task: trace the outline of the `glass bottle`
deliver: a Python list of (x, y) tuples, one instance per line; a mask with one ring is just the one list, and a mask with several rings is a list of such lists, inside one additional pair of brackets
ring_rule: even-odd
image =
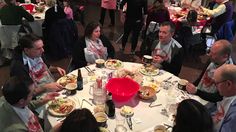
[(105, 108), (106, 111), (105, 111), (109, 118), (110, 117), (114, 117), (115, 113), (115, 105), (112, 99), (112, 93), (108, 92), (110, 93), (108, 94), (106, 103)]
[(83, 80), (82, 76), (81, 71), (82, 70), (78, 69), (77, 83), (77, 90), (82, 90), (83, 88)]

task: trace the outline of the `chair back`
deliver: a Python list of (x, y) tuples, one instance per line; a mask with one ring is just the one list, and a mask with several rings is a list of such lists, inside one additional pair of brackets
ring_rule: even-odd
[(21, 25), (1, 25), (0, 28), (0, 36), (1, 48), (13, 49), (18, 45), (19, 35), (18, 33)]

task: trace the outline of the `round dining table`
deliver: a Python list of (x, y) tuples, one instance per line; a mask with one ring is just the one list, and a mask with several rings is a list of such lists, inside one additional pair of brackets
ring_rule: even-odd
[[(107, 129), (111, 132), (113, 132), (115, 129), (118, 117), (122, 117), (120, 113), (121, 111), (121, 107), (125, 105), (132, 107), (134, 113), (131, 118), (132, 126), (132, 131), (128, 125), (125, 121), (124, 125), (127, 129), (127, 131), (142, 132), (154, 132), (154, 127), (158, 125), (173, 126), (174, 120), (174, 116), (176, 111), (176, 107), (171, 110), (170, 107), (174, 105), (175, 107), (180, 102), (185, 99), (191, 98), (196, 100), (200, 102), (204, 105), (208, 102), (203, 100), (197, 96), (189, 94), (185, 91), (178, 89), (178, 82), (180, 78), (170, 73), (161, 69), (157, 75), (153, 76), (142, 75), (143, 82), (148, 81), (146, 80), (156, 83), (159, 89), (154, 98), (150, 100), (144, 100), (140, 99), (138, 95), (134, 95), (130, 100), (123, 102), (118, 102), (114, 101), (116, 107), (115, 116), (114, 118), (108, 118), (107, 123)], [(93, 96), (90, 91), (91, 87), (94, 83), (96, 79), (96, 77), (100, 76), (104, 79), (110, 79), (106, 77), (118, 71), (106, 68), (97, 68), (94, 63), (93, 65), (88, 66), (91, 70), (95, 72), (95, 76), (89, 76), (88, 71), (84, 68), (80, 68), (82, 73), (83, 81), (83, 90), (79, 91), (74, 95), (67, 96), (62, 94), (59, 96), (69, 98), (76, 103), (76, 108), (88, 108), (93, 114), (95, 105), (92, 101)], [(49, 114), (45, 108), (45, 131), (48, 131), (54, 126), (66, 117), (56, 117)], [(122, 68), (140, 74), (139, 69), (143, 67), (143, 64), (138, 63), (126, 62), (122, 62)], [(67, 75), (77, 75), (77, 70), (75, 70)], [(172, 129), (170, 127), (169, 131)], [(140, 84), (143, 85), (143, 83)]]

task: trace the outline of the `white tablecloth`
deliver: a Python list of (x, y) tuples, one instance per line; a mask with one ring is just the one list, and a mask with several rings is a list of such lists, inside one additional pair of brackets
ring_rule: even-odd
[[(199, 101), (204, 104), (208, 103), (196, 96), (190, 95), (187, 94), (177, 88), (177, 83), (179, 79), (179, 78), (170, 73), (161, 70), (159, 75), (155, 76), (153, 76), (154, 80), (161, 82), (165, 80), (169, 80), (173, 85), (168, 90), (161, 88), (160, 92), (156, 93), (156, 98), (154, 102), (152, 102), (153, 105), (157, 104), (161, 104), (161, 106), (154, 107), (150, 108), (149, 106), (151, 102), (149, 101), (144, 101), (139, 99), (138, 96), (134, 96), (132, 99), (127, 102), (125, 102), (119, 103), (115, 102), (116, 106), (116, 115), (120, 115), (120, 110), (123, 105), (128, 105), (132, 107), (133, 107), (134, 113), (132, 117), (133, 127), (133, 131), (138, 132), (148, 132), (153, 131), (156, 125), (160, 125), (164, 123), (166, 124), (173, 125), (173, 122), (171, 114), (169, 117), (161, 113), (162, 109), (166, 109), (167, 104), (173, 103), (174, 104), (179, 102), (183, 100), (182, 96), (193, 98)], [(80, 108), (81, 103), (83, 98), (91, 102), (92, 97), (93, 96), (89, 94), (90, 85), (93, 83), (88, 76), (88, 72), (83, 68), (81, 68), (82, 73), (82, 77), (83, 75), (85, 81), (88, 81), (88, 83), (84, 84), (84, 87), (82, 91), (77, 91), (76, 95), (68, 97), (77, 102), (77, 108)], [(47, 129), (47, 130), (58, 123), (58, 118), (52, 116), (48, 114), (46, 116), (45, 125)], [(142, 67), (142, 64), (132, 63), (128, 62), (124, 62), (124, 67), (125, 69), (134, 70), (139, 68)], [(95, 65), (90, 65), (92, 66), (88, 66), (92, 69), (96, 69), (96, 75), (100, 75), (105, 73), (103, 72), (109, 73), (113, 71), (113, 70), (106, 69), (104, 68), (100, 69), (95, 67)], [(110, 119), (107, 121), (108, 127), (108, 128), (111, 132), (114, 131), (116, 124), (116, 120), (114, 119)], [(91, 106), (88, 103), (84, 102), (82, 107), (85, 108), (83, 107), (90, 109), (93, 113), (93, 109), (95, 105)], [(128, 131), (131, 131), (128, 126), (126, 122), (125, 125)], [(73, 74), (77, 75), (77, 70), (69, 74)]]

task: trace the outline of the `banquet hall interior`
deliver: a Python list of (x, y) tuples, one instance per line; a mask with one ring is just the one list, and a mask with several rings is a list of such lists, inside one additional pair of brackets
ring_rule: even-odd
[[(109, 16), (107, 11), (107, 13), (104, 24), (102, 28), (102, 32), (107, 36), (112, 43), (116, 51), (115, 58), (125, 62), (134, 62), (141, 63), (141, 57), (138, 52), (141, 44), (143, 40), (139, 37), (138, 45), (136, 49), (137, 54), (133, 55), (129, 54), (131, 45), (129, 40), (128, 45), (127, 43), (128, 48), (125, 49), (124, 53), (120, 52), (121, 44), (121, 40), (118, 38), (122, 35), (123, 31), (123, 26), (120, 21), (119, 16), (119, 12), (117, 11), (116, 10), (115, 25), (116, 26), (112, 27), (108, 26), (110, 21)], [(180, 78), (184, 78), (187, 79), (192, 82), (197, 78), (206, 64), (208, 58), (206, 54), (202, 54), (197, 57), (193, 58), (189, 57), (185, 57), (181, 71), (179, 75)], [(90, 1), (85, 10), (85, 24), (86, 24), (91, 21), (98, 21), (100, 16), (100, 4), (91, 0)], [(49, 63), (55, 66), (59, 66), (65, 69), (67, 69), (71, 56), (58, 60), (54, 60), (49, 58)], [(3, 66), (0, 67), (0, 85), (1, 87), (4, 83), (9, 77), (9, 68), (10, 64)], [(234, 39), (232, 43), (233, 47), (233, 50), (232, 57), (235, 61), (236, 57), (236, 39), (234, 36)], [(84, 28), (81, 23), (78, 22), (77, 25), (79, 33), (79, 36), (83, 36)], [(236, 9), (235, 7), (234, 10)]]

